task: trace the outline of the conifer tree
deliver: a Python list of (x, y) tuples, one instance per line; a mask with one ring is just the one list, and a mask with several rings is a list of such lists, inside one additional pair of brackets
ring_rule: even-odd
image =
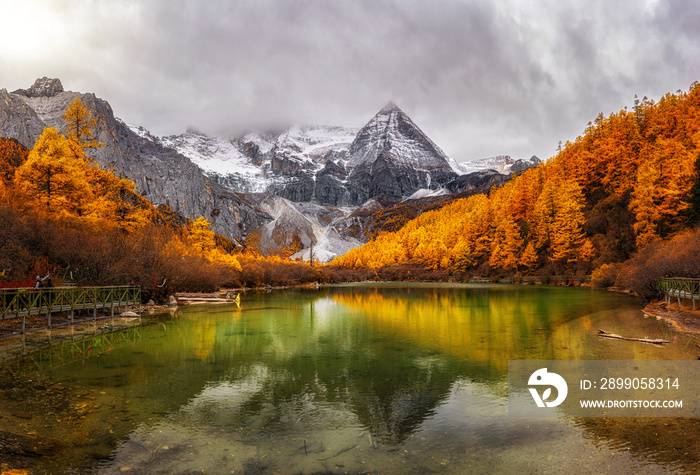
[(536, 249), (541, 249), (552, 244), (555, 227), (555, 221), (557, 206), (557, 186), (555, 180), (549, 178), (545, 183), (541, 192), (534, 203), (532, 214), (532, 220), (530, 230), (531, 235), (530, 238), (534, 243)]
[(459, 240), (455, 245), (451, 252), (451, 258), (453, 265), (454, 269), (458, 271), (463, 273), (465, 272), (474, 265), (474, 261), (471, 257), (469, 251), (469, 245), (466, 240)]
[(635, 222), (633, 226), (636, 236), (636, 244), (638, 249), (641, 249), (658, 237), (658, 224), (661, 218), (661, 213), (657, 206), (658, 200), (658, 181), (660, 175), (657, 164), (654, 160), (650, 159), (644, 161), (640, 166), (637, 172), (637, 177), (630, 203), (630, 207), (635, 215)]
[(536, 267), (538, 260), (538, 256), (534, 245), (532, 241), (530, 241), (525, 248), (520, 260), (520, 265), (525, 266), (530, 272)]
[(119, 228), (127, 232), (131, 232), (144, 226), (151, 222), (154, 216), (152, 207), (149, 202), (135, 192), (135, 186), (132, 180), (124, 178), (117, 178), (112, 173), (99, 170), (103, 174), (109, 176), (104, 181), (104, 187), (95, 194), (106, 198), (103, 203), (97, 204), (105, 208), (105, 215), (110, 216), (116, 223)]
[(28, 158), (29, 150), (20, 144), (17, 140), (0, 137), (0, 181), (11, 182), (14, 177), (15, 171)]
[(494, 246), (491, 254), (489, 258), (489, 266), (506, 270), (516, 270), (519, 263), (519, 258), (523, 245), (523, 241), (518, 226), (511, 217), (507, 215), (501, 218), (496, 230), (493, 242)]
[(54, 128), (45, 128), (24, 164), (15, 173), (15, 184), (38, 206), (49, 212), (60, 212), (78, 216), (85, 215), (85, 208), (92, 199), (92, 191), (89, 185), (85, 171), (85, 156), (74, 150), (68, 140)]
[[(438, 239), (431, 240), (424, 253), (424, 257), (429, 268), (434, 270), (439, 268), (448, 254), (448, 250), (442, 239)], [(444, 261), (449, 266), (449, 258)]]
[(91, 112), (85, 105), (79, 97), (76, 97), (66, 109), (63, 114), (64, 121), (68, 127), (67, 137), (72, 140), (83, 149), (102, 147), (104, 143), (96, 141), (96, 121)]
[(237, 259), (233, 256), (223, 251), (216, 246), (216, 233), (210, 230), (211, 224), (203, 217), (201, 216), (189, 225), (189, 241), (198, 252), (212, 262), (227, 265), (238, 271), (241, 271), (241, 266)]
[(190, 240), (196, 249), (202, 252), (207, 252), (212, 250), (216, 247), (215, 234), (210, 228), (211, 224), (204, 217), (200, 216), (198, 219), (191, 223), (190, 228)]
[(553, 230), (551, 242), (553, 259), (560, 260), (570, 263), (578, 260), (579, 249), (584, 242), (585, 236), (583, 229), (585, 218), (583, 213), (584, 203), (584, 198), (580, 188), (576, 182), (565, 180), (560, 186), (557, 199), (557, 209), (553, 225)]
[(593, 260), (595, 256), (595, 248), (592, 243), (590, 239), (585, 239), (578, 253), (578, 261), (583, 262), (589, 262)]

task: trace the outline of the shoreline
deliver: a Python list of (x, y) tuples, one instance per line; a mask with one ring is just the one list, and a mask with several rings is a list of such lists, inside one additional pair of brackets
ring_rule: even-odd
[[(121, 330), (128, 327), (142, 325), (154, 319), (175, 313), (179, 308), (194, 305), (222, 303), (235, 303), (234, 299), (222, 297), (232, 291), (242, 295), (247, 292), (279, 290), (294, 288), (312, 288), (317, 289), (340, 284), (316, 283), (288, 286), (272, 286), (253, 288), (232, 288), (210, 293), (181, 293), (185, 295), (207, 297), (217, 301), (210, 301), (195, 299), (177, 299), (177, 305), (159, 305), (145, 306), (139, 317), (126, 317), (118, 314), (113, 317), (104, 316), (94, 320), (80, 322), (51, 329), (44, 328), (31, 331), (21, 335), (6, 336), (0, 340), (0, 362), (15, 357), (43, 349), (65, 340), (97, 333), (105, 334)], [(700, 310), (692, 311), (687, 308), (679, 308), (675, 302), (668, 306), (662, 299), (649, 303), (640, 309), (645, 316), (665, 321), (668, 325), (679, 331), (700, 336)], [(521, 282), (514, 285), (557, 285), (538, 282)], [(346, 283), (388, 283), (396, 281), (358, 281)], [(631, 293), (622, 289), (612, 287), (604, 290), (614, 292)], [(588, 283), (580, 284), (576, 287), (591, 287)]]
[(677, 304), (673, 303), (669, 306), (662, 300), (648, 303), (642, 310), (644, 315), (664, 321), (675, 329), (679, 331), (696, 335), (700, 335), (700, 311), (694, 311), (684, 308), (679, 309)]

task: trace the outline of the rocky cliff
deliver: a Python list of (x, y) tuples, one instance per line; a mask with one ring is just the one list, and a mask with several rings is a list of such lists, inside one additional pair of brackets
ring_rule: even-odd
[(89, 149), (89, 154), (104, 168), (131, 179), (135, 182), (137, 191), (155, 205), (166, 204), (179, 214), (192, 220), (202, 215), (212, 222), (212, 230), (235, 240), (241, 240), (253, 230), (270, 219), (268, 215), (255, 208), (244, 196), (233, 192), (209, 179), (186, 157), (152, 139), (147, 134), (139, 135), (114, 115), (109, 103), (91, 94), (82, 94), (64, 90), (58, 79), (41, 78), (28, 90), (20, 90), (9, 93), (4, 89), (0, 91), (0, 136), (15, 138), (30, 149), (45, 127), (54, 127), (61, 131), (67, 130), (61, 114), (76, 97), (80, 98), (96, 119), (96, 138), (105, 144), (103, 148)]

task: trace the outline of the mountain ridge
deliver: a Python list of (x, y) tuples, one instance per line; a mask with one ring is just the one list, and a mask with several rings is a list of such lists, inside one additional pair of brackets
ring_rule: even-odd
[[(104, 168), (134, 181), (138, 192), (155, 205), (166, 204), (180, 215), (193, 220), (202, 215), (211, 222), (213, 231), (241, 243), (263, 225), (268, 231), (262, 233), (266, 249), (273, 253), (299, 241), (304, 246), (314, 244), (342, 248), (357, 244), (364, 234), (347, 234), (346, 229), (363, 229), (363, 223), (354, 213), (356, 208), (372, 201), (382, 208), (407, 199), (486, 189), (509, 178), (497, 173), (485, 181), (482, 176), (471, 178), (452, 160), (395, 104), (389, 102), (361, 128), (330, 126), (299, 126), (272, 133), (250, 133), (228, 139), (210, 137), (192, 129), (180, 135), (156, 137), (143, 127), (132, 126), (115, 116), (109, 103), (91, 93), (80, 93), (64, 90), (60, 80), (43, 77), (37, 80), (30, 88), (9, 92), (0, 89), (0, 136), (15, 138), (30, 149), (45, 127), (54, 127), (64, 133), (66, 128), (62, 114), (73, 99), (80, 98), (96, 118), (96, 137), (105, 147), (90, 150), (90, 154)], [(291, 202), (287, 204), (271, 197), (267, 200), (260, 192)], [(334, 250), (317, 248), (330, 257)], [(271, 210), (288, 210), (289, 217)], [(298, 218), (297, 213), (304, 215), (308, 221)]]

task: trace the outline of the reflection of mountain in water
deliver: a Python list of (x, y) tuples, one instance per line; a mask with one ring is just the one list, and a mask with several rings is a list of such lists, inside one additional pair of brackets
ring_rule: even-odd
[[(147, 357), (130, 354), (124, 356), (130, 364), (102, 362), (97, 378), (108, 377), (104, 370), (131, 368), (116, 377), (126, 386), (133, 386), (139, 398), (151, 400), (159, 412), (173, 411), (214, 382), (234, 383), (250, 376), (250, 368), (265, 367), (266, 371), (255, 376), (258, 389), (248, 395), (244, 410), (255, 413), (267, 404), (277, 407), (286, 400), (312, 395), (316, 400), (348, 404), (360, 422), (387, 443), (398, 443), (415, 430), (448, 395), (455, 381), (464, 378), (490, 386), (497, 397), (505, 397), (498, 383), (505, 377), (508, 359), (550, 357), (557, 345), (548, 343), (567, 310), (571, 316), (589, 311), (590, 301), (582, 300), (577, 311), (572, 312), (572, 299), (541, 298), (542, 291), (525, 288), (509, 288), (507, 292), (486, 288), (375, 288), (365, 287), (306, 293), (297, 291), (277, 292), (235, 310), (224, 307), (189, 309), (184, 318), (150, 334), (143, 343)], [(531, 339), (546, 340), (537, 347), (547, 349), (538, 353), (527, 349)], [(119, 357), (115, 347), (110, 356)]]
[(237, 361), (226, 374), (227, 383), (234, 383), (249, 376), (248, 365), (263, 365), (268, 369), (255, 380), (259, 389), (240, 408), (247, 418), (266, 411), (269, 417), (285, 420), (294, 418), (284, 412), (289, 401), (309, 400), (328, 403), (350, 409), (361, 426), (365, 426), (384, 443), (400, 443), (420, 425), (449, 394), (454, 382), (466, 375), (474, 378), (482, 376), (471, 372), (469, 363), (440, 355), (432, 351), (418, 350), (377, 332), (369, 326), (360, 325), (348, 326), (346, 318), (340, 314), (348, 310), (332, 300), (322, 298), (288, 310), (289, 329), (273, 328), (277, 322), (263, 318), (254, 322), (249, 319), (238, 332), (242, 324), (220, 322), (217, 340), (211, 355), (218, 360), (227, 352)]
[[(93, 439), (111, 440), (110, 452), (120, 440), (115, 457), (139, 453), (150, 464), (155, 446), (146, 451), (142, 445), (153, 433), (181, 431), (181, 446), (187, 448), (192, 429), (205, 434), (207, 443), (219, 440), (253, 448), (262, 441), (273, 445), (285, 440), (290, 453), (318, 454), (338, 432), (362, 438), (363, 448), (368, 446), (366, 430), (389, 451), (419, 438), (408, 439), (419, 431), (449, 431), (452, 438), (472, 422), (468, 430), (488, 448), (504, 445), (526, 449), (525, 431), (516, 420), (493, 416), (494, 406), (502, 405), (508, 359), (544, 359), (598, 357), (599, 342), (595, 334), (597, 310), (621, 308), (630, 302), (623, 296), (570, 289), (477, 286), (441, 288), (384, 286), (282, 291), (248, 297), (240, 310), (231, 306), (187, 308), (181, 318), (141, 329), (138, 338), (121, 338), (114, 333), (109, 352), (42, 369), (51, 377), (97, 389), (95, 403), (120, 416), (121, 426), (105, 426), (103, 413), (88, 414), (80, 422)], [(587, 433), (603, 436), (642, 454), (656, 454), (674, 461), (674, 452), (648, 440), (638, 420), (581, 422)], [(698, 440), (669, 437), (672, 431), (652, 422), (655, 432), (674, 442), (674, 449), (688, 451)], [(444, 425), (452, 404), (473, 410), (448, 430)], [(332, 446), (336, 452), (359, 443), (348, 436)], [(685, 434), (698, 429), (692, 422), (671, 423)], [(605, 357), (626, 356), (629, 346), (619, 346)], [(630, 326), (630, 321), (606, 317), (606, 326), (617, 322)], [(483, 447), (468, 439), (461, 440), (465, 447)], [(645, 331), (637, 315), (634, 329)], [(455, 389), (467, 387), (476, 392)]]

